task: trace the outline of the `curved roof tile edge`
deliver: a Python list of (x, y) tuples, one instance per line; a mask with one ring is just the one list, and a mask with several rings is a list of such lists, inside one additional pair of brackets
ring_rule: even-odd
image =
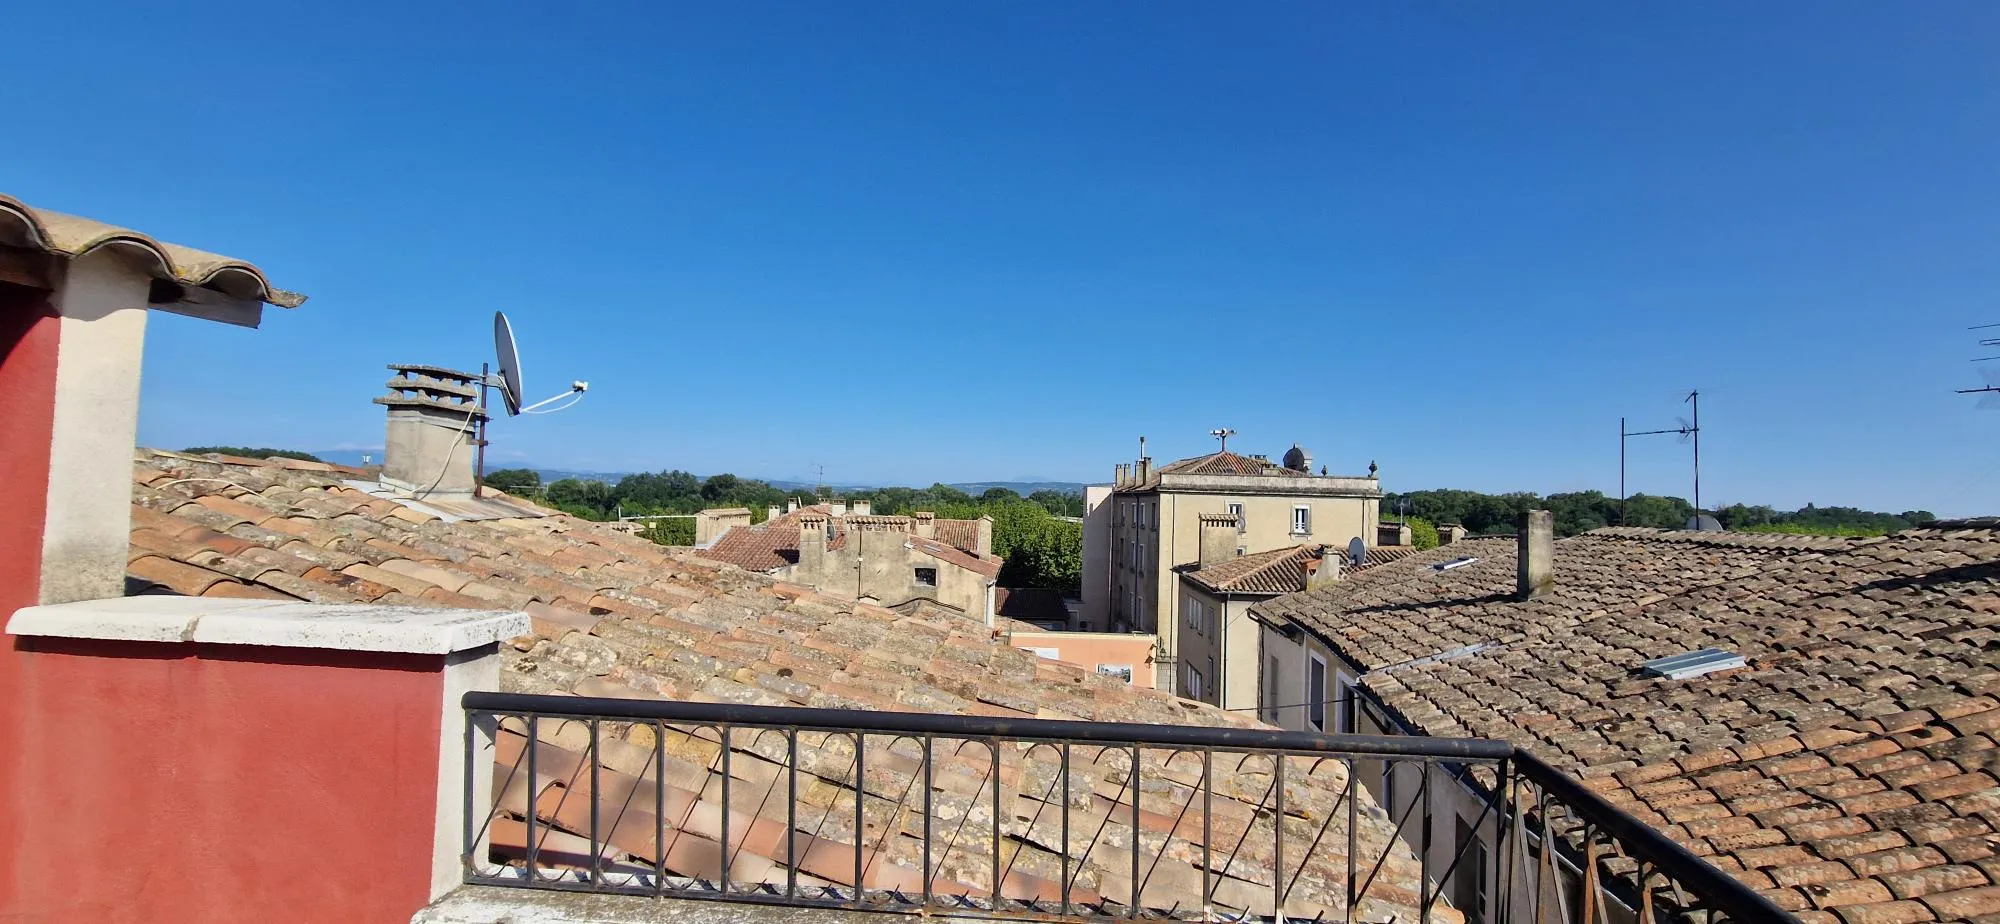
[(157, 262), (160, 275), (187, 284), (211, 288), (285, 308), (297, 308), (308, 299), (305, 295), (273, 287), (261, 269), (249, 262), (176, 244), (161, 242), (144, 233), (79, 216), (34, 207), (0, 192), (0, 219), (11, 218), (21, 224), (26, 242), (43, 251), (74, 259), (106, 246), (124, 245), (136, 247), (148, 253)]

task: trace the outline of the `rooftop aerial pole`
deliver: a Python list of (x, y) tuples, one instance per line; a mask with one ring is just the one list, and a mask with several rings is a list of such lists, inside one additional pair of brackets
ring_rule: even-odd
[[(1620, 417), (1620, 469), (1619, 473), (1620, 487), (1620, 526), (1627, 525), (1626, 465), (1627, 457), (1626, 440), (1632, 436), (1671, 434), (1677, 434), (1685, 439), (1696, 434), (1698, 429), (1695, 424), (1684, 420), (1675, 428), (1659, 429), (1651, 431), (1626, 431), (1626, 418)], [(1699, 487), (1698, 450), (1697, 446), (1695, 460), (1697, 513)], [(1693, 400), (1696, 393), (1691, 393), (1688, 400)]]
[(1699, 516), (1702, 509), (1700, 498), (1699, 429), (1698, 389), (1690, 392), (1686, 402), (1691, 404), (1692, 423), (1689, 428), (1692, 437), (1693, 469), (1693, 498), (1695, 516)]
[(1227, 452), (1226, 445), (1227, 439), (1231, 436), (1236, 435), (1236, 430), (1229, 428), (1219, 428), (1210, 431), (1209, 435), (1219, 440), (1221, 444), (1220, 451)]

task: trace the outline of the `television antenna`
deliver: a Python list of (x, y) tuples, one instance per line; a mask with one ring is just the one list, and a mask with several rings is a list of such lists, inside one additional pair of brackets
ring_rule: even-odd
[[(573, 406), (582, 399), (589, 386), (587, 381), (574, 380), (567, 391), (527, 406), (522, 406), (523, 379), (518, 347), (509, 321), (504, 312), (495, 311), (493, 327), (497, 370), (487, 363), (481, 365), (480, 384), (481, 388), (478, 433), (474, 442), (477, 449), (477, 475), (474, 492), (475, 497), (483, 495), (487, 422), (488, 390), (498, 388), (509, 416), (555, 413)], [(551, 408), (547, 406), (565, 398), (571, 399), (567, 403)]]
[(1627, 441), (1630, 437), (1669, 434), (1678, 435), (1683, 443), (1693, 441), (1694, 503), (1696, 514), (1700, 512), (1699, 490), (1698, 391), (1691, 391), (1683, 402), (1692, 404), (1694, 420), (1676, 417), (1676, 427), (1644, 431), (1627, 431), (1627, 418), (1620, 417), (1620, 459), (1619, 463), (1620, 501), (1620, 526), (1627, 525), (1627, 492), (1626, 487)]
[[(1956, 390), (1960, 394), (1978, 394), (1982, 396), (1975, 406), (1980, 409), (1989, 409), (2000, 408), (2000, 367), (1988, 366), (1980, 366), (1979, 370), (1985, 383), (1985, 387)], [(2000, 347), (2000, 338), (1984, 338), (1979, 341), (1980, 346), (1991, 347)], [(2000, 323), (1975, 325), (1968, 329), (1978, 330), (2000, 327)], [(2000, 359), (2000, 356), (1974, 358), (1973, 362), (1986, 362)]]
[(1227, 452), (1226, 445), (1228, 437), (1236, 435), (1237, 431), (1230, 428), (1220, 428), (1209, 431), (1210, 436), (1219, 440), (1221, 444), (1220, 451)]

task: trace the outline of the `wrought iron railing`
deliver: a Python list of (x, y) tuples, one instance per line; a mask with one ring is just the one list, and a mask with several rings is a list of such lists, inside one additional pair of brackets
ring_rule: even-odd
[(893, 911), (1217, 921), (1284, 918), (1333, 921), (1792, 921), (1763, 897), (1530, 755), (1490, 740), (1319, 734), (1241, 727), (1166, 726), (474, 692), (467, 694), (465, 881), (478, 884)]

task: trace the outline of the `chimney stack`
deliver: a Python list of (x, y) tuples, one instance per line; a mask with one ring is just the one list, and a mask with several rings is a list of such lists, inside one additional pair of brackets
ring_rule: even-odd
[(801, 570), (811, 574), (823, 568), (826, 554), (828, 519), (815, 511), (799, 517), (798, 564)]
[(872, 501), (865, 499), (856, 499), (851, 502), (847, 511), (852, 515), (859, 516), (867, 516), (871, 515), (872, 505)]
[(1136, 483), (1143, 484), (1149, 479), (1151, 470), (1151, 461), (1150, 457), (1142, 457), (1137, 461), (1136, 468)]
[(919, 538), (934, 539), (936, 534), (935, 529), (935, 513), (926, 511), (913, 512), (912, 518), (914, 522), (916, 534)]
[(1436, 527), (1440, 545), (1446, 545), (1465, 539), (1467, 535), (1467, 529), (1460, 524), (1450, 523), (1448, 524), (1440, 524)]
[(777, 519), (781, 514), (780, 508), (776, 505), (768, 505), (766, 512), (766, 522)]
[(1555, 579), (1553, 573), (1554, 541), (1553, 513), (1547, 510), (1532, 510), (1524, 512), (1520, 518), (1517, 538), (1517, 597), (1525, 601), (1553, 591)]
[(1411, 531), (1407, 525), (1394, 523), (1382, 523), (1378, 525), (1376, 546), (1407, 546), (1412, 544)]
[(994, 522), (992, 516), (982, 515), (977, 522), (977, 535), (973, 552), (982, 557), (992, 555), (992, 539)]
[(1341, 579), (1346, 562), (1346, 551), (1332, 546), (1322, 546), (1316, 565), (1308, 574), (1307, 583), (1307, 590), (1315, 590), (1338, 583)]
[(488, 417), (478, 404), (477, 375), (422, 365), (389, 365), (397, 375), (386, 383), (392, 393), (373, 400), (389, 409), (381, 481), (417, 496), (468, 494), (475, 488), (474, 458), (479, 425)]
[(1129, 482), (1129, 473), (1131, 466), (1128, 464), (1117, 464), (1114, 469), (1114, 485), (1121, 488), (1126, 486)]
[(1239, 536), (1237, 531), (1238, 519), (1235, 515), (1226, 513), (1200, 513), (1198, 517), (1199, 548), (1198, 553), (1198, 567), (1205, 569), (1233, 559)]
[(830, 499), (829, 504), (831, 515), (835, 517), (841, 517), (846, 515), (847, 509), (844, 499), (839, 499)]
[(795, 512), (800, 509), (800, 505), (798, 499), (794, 497), (787, 500), (786, 513)]

